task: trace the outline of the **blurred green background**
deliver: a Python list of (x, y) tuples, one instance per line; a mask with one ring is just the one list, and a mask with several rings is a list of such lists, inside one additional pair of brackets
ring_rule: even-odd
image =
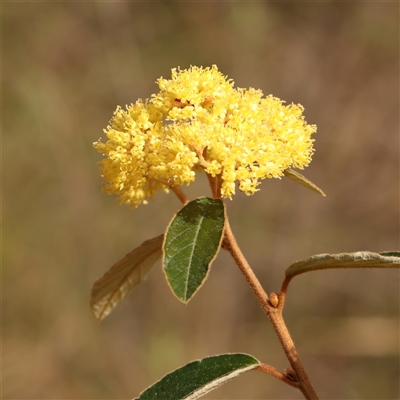
[[(130, 399), (171, 370), (194, 359), (225, 352), (246, 352), (282, 370), (288, 366), (274, 333), (236, 266), (226, 254), (218, 255), (207, 282), (186, 307), (171, 295), (159, 263), (145, 282), (102, 323), (95, 322), (88, 305), (91, 286), (111, 265), (145, 240), (160, 235), (180, 205), (174, 195), (158, 194), (153, 202), (134, 210), (118, 205), (114, 198), (101, 193), (101, 183), (97, 163), (101, 157), (91, 146), (101, 136), (115, 108), (155, 94), (157, 77), (169, 77), (171, 68), (215, 64), (240, 87), (254, 87), (305, 107), (306, 121), (318, 125), (313, 162), (303, 173), (327, 193), (325, 199), (287, 179), (264, 181), (253, 197), (237, 194), (227, 207), (239, 244), (268, 292), (279, 290), (285, 268), (294, 261), (321, 252), (379, 251), (399, 249), (399, 9), (398, 2), (157, 2), (2, 2), (3, 98), (3, 342), (3, 399)], [(284, 316), (313, 383), (322, 399), (399, 399), (399, 271), (366, 270), (362, 271), (325, 271), (299, 276), (290, 287)], [(253, 371), (205, 396), (209, 399), (301, 399), (300, 393), (267, 375)], [(203, 175), (185, 191), (192, 197), (210, 194)]]

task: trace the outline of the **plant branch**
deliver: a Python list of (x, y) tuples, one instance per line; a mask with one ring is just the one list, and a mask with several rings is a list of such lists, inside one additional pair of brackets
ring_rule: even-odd
[(174, 193), (183, 204), (184, 205), (188, 203), (189, 201), (179, 185), (176, 185), (167, 181), (167, 180), (156, 178), (151, 178), (154, 180), (165, 186), (167, 188), (173, 191)]
[(256, 368), (256, 369), (269, 374), (275, 377), (289, 385), (296, 388), (299, 388), (299, 383), (291, 379), (286, 375), (281, 372), (275, 368), (266, 364), (260, 364), (260, 366)]
[[(318, 396), (313, 388), (306, 372), (303, 366), (282, 316), (284, 295), (278, 297), (278, 304), (274, 297), (274, 302), (270, 302), (267, 295), (241, 251), (237, 243), (230, 226), (228, 218), (226, 216), (225, 227), (225, 235), (223, 243), (223, 248), (229, 251), (245, 278), (267, 316), (271, 322), (285, 352), (291, 366), (295, 374), (299, 389), (303, 394), (307, 400), (318, 400)], [(282, 304), (279, 303), (282, 298)]]
[(184, 205), (190, 201), (188, 199), (182, 190), (180, 186), (169, 186), (169, 187), (174, 193), (178, 198)]
[(207, 178), (209, 182), (210, 187), (212, 192), (213, 198), (221, 198), (221, 179), (220, 175), (218, 175), (214, 177), (207, 173), (206, 174)]
[(258, 300), (261, 306), (265, 312), (268, 312), (268, 296), (262, 287), (258, 279), (251, 268), (241, 251), (232, 232), (228, 218), (226, 216), (225, 225), (225, 235), (223, 243), (223, 247), (230, 252), (235, 261)]
[(299, 357), (298, 353), (292, 340), (289, 332), (283, 319), (282, 312), (280, 309), (270, 309), (267, 314), (282, 345), (288, 359), (296, 375), (300, 390), (308, 400), (318, 400), (318, 396), (313, 388), (311, 383)]
[(291, 278), (287, 277), (286, 276), (282, 284), (279, 296), (279, 308), (282, 312), (283, 311), (284, 305), (285, 302), (287, 289), (289, 284), (291, 280)]

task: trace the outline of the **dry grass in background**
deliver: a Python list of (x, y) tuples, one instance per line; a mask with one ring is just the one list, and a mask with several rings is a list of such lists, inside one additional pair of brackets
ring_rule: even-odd
[[(366, 250), (377, 251), (399, 249), (399, 56), (398, 52), (399, 12), (398, 3), (338, 2), (281, 2), (2, 2), (3, 48), (3, 373), (3, 399), (105, 399), (132, 398), (164, 374), (189, 361), (222, 352), (246, 352), (282, 369), (288, 366), (272, 330), (234, 263), (224, 253), (216, 259), (206, 285), (186, 307), (172, 297), (158, 264), (145, 282), (100, 325), (91, 315), (88, 304), (91, 284), (119, 259), (145, 240), (160, 234), (180, 204), (172, 195), (159, 194), (150, 204), (131, 211), (103, 193), (96, 162), (101, 158), (91, 146), (102, 134), (116, 106), (131, 103), (156, 91), (155, 79), (169, 76), (171, 67), (215, 64), (240, 87), (255, 87), (291, 102), (304, 104), (307, 122), (318, 124), (314, 160), (304, 173), (328, 194), (324, 199), (287, 179), (263, 182), (259, 193), (249, 198), (239, 194), (228, 205), (232, 224), (240, 245), (268, 292), (279, 289), (285, 267), (296, 260), (317, 253)], [(395, 271), (322, 271), (296, 278), (289, 289), (285, 318), (317, 391), (323, 399), (399, 399), (399, 273)], [(296, 391), (261, 373), (250, 373), (207, 395), (209, 399), (295, 399)], [(186, 190), (192, 197), (208, 193), (204, 177)]]

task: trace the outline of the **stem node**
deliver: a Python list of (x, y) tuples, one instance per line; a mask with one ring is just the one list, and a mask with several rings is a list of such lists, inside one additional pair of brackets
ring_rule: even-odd
[[(303, 366), (294, 344), (287, 328), (284, 322), (282, 314), (286, 291), (289, 280), (285, 280), (280, 294), (273, 292), (269, 298), (241, 251), (237, 243), (230, 226), (228, 218), (226, 218), (225, 225), (225, 237), (223, 243), (223, 248), (229, 251), (245, 278), (271, 323), (280, 341), (292, 368), (287, 375), (281, 374), (286, 379), (279, 378), (286, 383), (290, 382), (301, 391), (307, 400), (318, 400), (318, 397), (313, 387)], [(271, 373), (271, 367), (265, 368), (258, 368), (266, 372)], [(272, 375), (277, 376), (274, 372)]]

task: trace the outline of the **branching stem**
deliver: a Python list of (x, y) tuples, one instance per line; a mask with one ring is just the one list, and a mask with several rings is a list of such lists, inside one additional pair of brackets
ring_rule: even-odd
[(275, 377), (289, 385), (296, 388), (299, 388), (299, 383), (291, 379), (286, 375), (281, 372), (275, 368), (266, 364), (260, 364), (256, 369), (266, 373), (267, 373)]
[[(313, 388), (306, 372), (303, 366), (285, 323), (282, 315), (284, 299), (284, 292), (278, 298), (279, 302), (276, 306), (269, 302), (268, 297), (247, 261), (241, 251), (232, 232), (228, 218), (226, 218), (225, 227), (225, 235), (223, 243), (223, 247), (229, 251), (241, 271), (264, 311), (268, 317), (279, 339), (291, 366), (295, 373), (297, 386), (307, 400), (318, 400), (318, 396)], [(280, 300), (283, 301), (279, 304)]]

